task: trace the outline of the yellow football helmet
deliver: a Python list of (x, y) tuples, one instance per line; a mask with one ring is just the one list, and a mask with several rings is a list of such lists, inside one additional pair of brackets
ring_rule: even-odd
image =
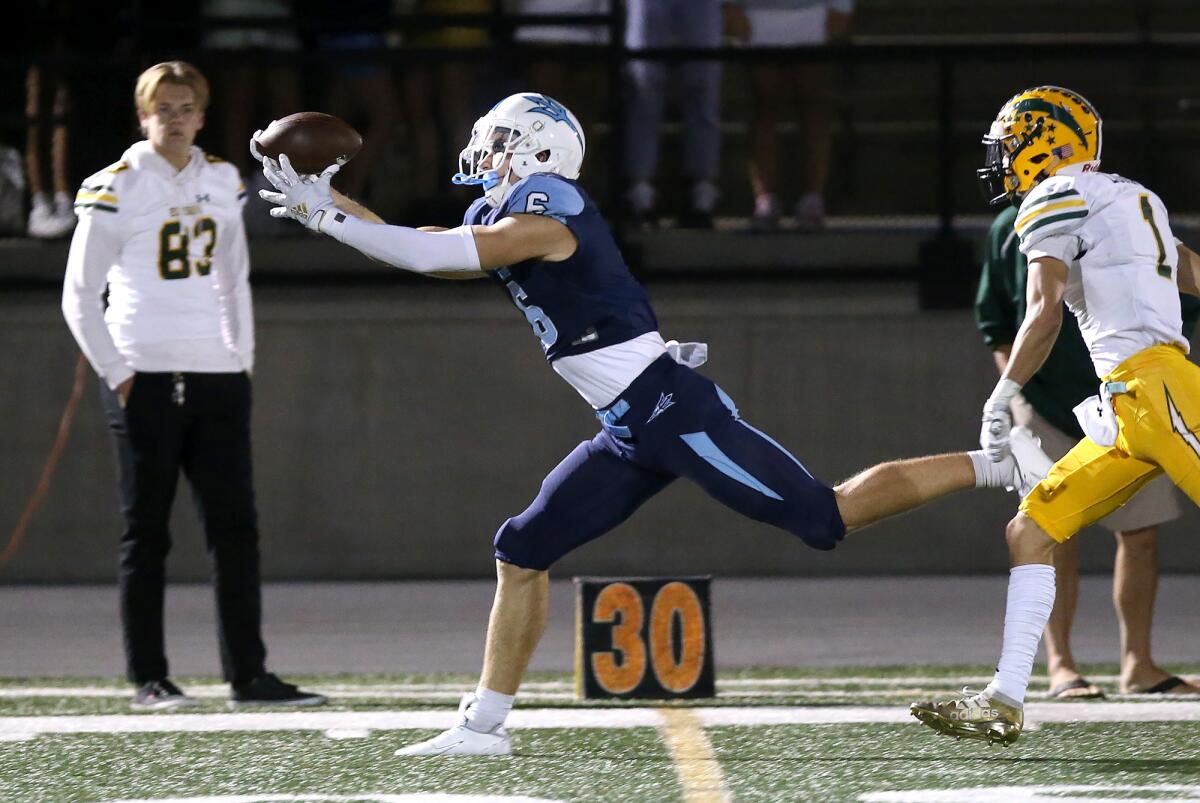
[(1101, 120), (1093, 105), (1077, 93), (1060, 87), (1042, 86), (1022, 91), (1004, 104), (983, 140), (986, 147), (985, 166), (976, 173), (985, 197), (992, 205), (1007, 201), (1017, 205), (1039, 183), (1067, 166), (1076, 165), (1082, 171), (1098, 169), (1102, 146)]

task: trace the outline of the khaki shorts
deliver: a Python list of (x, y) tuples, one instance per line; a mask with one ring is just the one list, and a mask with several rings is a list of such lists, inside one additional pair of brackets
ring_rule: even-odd
[[(1179, 495), (1170, 478), (1164, 475), (1151, 480), (1129, 502), (1095, 523), (1115, 532), (1127, 532), (1141, 529), (1177, 519), (1181, 514)], [(1026, 426), (1040, 438), (1043, 449), (1050, 458), (1057, 462), (1076, 446), (1077, 441), (1052, 425), (1039, 415), (1023, 397), (1017, 396), (1011, 404), (1014, 424)]]

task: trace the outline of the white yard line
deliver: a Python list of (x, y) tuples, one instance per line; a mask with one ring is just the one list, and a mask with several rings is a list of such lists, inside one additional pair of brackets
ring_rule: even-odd
[[(458, 698), (463, 692), (475, 689), (475, 683), (430, 683), (426, 684), (338, 684), (305, 686), (323, 694), (351, 698), (412, 698), (440, 694), (446, 694)], [(132, 686), (2, 686), (0, 690), (0, 698), (64, 697), (79, 698), (112, 698), (131, 697), (134, 690)], [(185, 690), (188, 695), (197, 698), (223, 698), (229, 695), (229, 687), (224, 684), (189, 684)], [(573, 683), (525, 683), (521, 690), (532, 692), (566, 692), (574, 690)]]
[[(789, 695), (823, 699), (861, 698), (867, 696), (899, 698), (947, 691), (955, 686), (943, 683), (941, 687), (913, 688), (904, 687), (872, 690), (848, 691), (843, 690), (767, 689), (719, 689), (717, 695), (721, 698), (743, 699), (756, 698), (776, 698)], [(306, 688), (335, 700), (385, 699), (390, 700), (444, 700), (457, 702), (464, 692), (472, 690), (474, 686), (457, 687), (444, 685), (420, 691), (346, 689), (345, 691), (316, 686)], [(120, 699), (133, 697), (130, 689), (74, 689), (28, 688), (19, 690), (0, 690), (0, 698), (15, 699), (54, 698), (90, 699)], [(522, 687), (520, 698), (526, 701), (574, 701), (578, 699), (573, 690), (553, 691), (528, 690)], [(186, 694), (198, 699), (226, 699), (229, 693), (227, 688), (187, 687)]]
[[(808, 696), (848, 696), (881, 692), (892, 693), (951, 688), (967, 685), (985, 685), (991, 677), (975, 676), (915, 677), (762, 678), (735, 678), (716, 681), (720, 696), (766, 696), (793, 689)], [(333, 697), (415, 699), (424, 697), (455, 698), (475, 687), (472, 683), (312, 684), (312, 690)], [(60, 686), (13, 686), (0, 686), (0, 698), (66, 697), (77, 698), (117, 698), (131, 696), (132, 687), (116, 685)], [(573, 698), (574, 683), (567, 681), (526, 682), (522, 687), (523, 696), (540, 695), (548, 699)], [(189, 695), (198, 698), (223, 698), (229, 695), (228, 685), (206, 683), (189, 685), (186, 690)], [(1118, 683), (1117, 676), (1091, 676), (1091, 680), (1098, 683)], [(846, 686), (863, 686), (859, 691), (837, 689)]]
[[(0, 741), (20, 741), (40, 734), (265, 731), (360, 731), (415, 729), (443, 729), (453, 724), (456, 712), (451, 707), (434, 711), (354, 712), (309, 711), (207, 714), (146, 714), (73, 716), (0, 717)], [(846, 706), (811, 707), (740, 707), (683, 709), (705, 727), (863, 723), (915, 723), (904, 707)], [(1028, 721), (1036, 723), (1174, 721), (1200, 721), (1200, 702), (1144, 703), (1078, 702), (1074, 703), (1032, 703), (1025, 708)], [(653, 708), (604, 709), (516, 709), (508, 719), (509, 728), (601, 728), (664, 727), (664, 717)]]
[(1105, 800), (1111, 802), (1156, 800), (1169, 801), (1192, 801), (1200, 799), (1200, 786), (1173, 784), (1139, 784), (1135, 781), (1109, 785), (1073, 785), (1069, 784), (962, 788), (954, 789), (920, 789), (863, 793), (856, 798), (864, 803), (958, 803), (967, 800), (977, 803), (1036, 803)]
[[(694, 709), (706, 726), (744, 725), (870, 723), (914, 722), (906, 708), (867, 706), (829, 706), (825, 707), (763, 707), (745, 708), (735, 707)], [(1025, 707), (1026, 721), (1035, 723), (1187, 721), (1200, 721), (1200, 701), (1168, 703), (1107, 702), (1031, 703)]]
[[(431, 729), (444, 729), (453, 725), (457, 715), (454, 707), (430, 711), (357, 712), (306, 711), (208, 714), (147, 714), (76, 716), (0, 717), (0, 739), (11, 734), (65, 733), (223, 732), (230, 731), (247, 732), (313, 730), (321, 731)], [(512, 728), (611, 728), (658, 727), (662, 722), (653, 708), (630, 709), (534, 709), (513, 711), (506, 725)]]
[(775, 687), (840, 686), (852, 685), (873, 686), (887, 686), (899, 684), (964, 683), (986, 683), (992, 676), (953, 676), (933, 677), (911, 676), (868, 677), (860, 676), (840, 676), (836, 677), (759, 678), (734, 678), (718, 680), (718, 686), (740, 687), (744, 686), (777, 688)]
[[(921, 688), (896, 688), (852, 691), (842, 690), (718, 690), (717, 698), (724, 700), (776, 700), (789, 697), (799, 697), (807, 700), (850, 701), (862, 701), (869, 699), (884, 701), (898, 701), (944, 695), (953, 692), (950, 684)], [(373, 699), (457, 703), (466, 689), (444, 687), (420, 692), (389, 691), (354, 691), (340, 692), (313, 686), (310, 690), (324, 694), (334, 701), (368, 700)], [(40, 699), (62, 697), (81, 699), (113, 699), (132, 698), (128, 690), (114, 690), (101, 693), (63, 694), (47, 689), (26, 689), (22, 693), (0, 694), (0, 698), (17, 699)], [(582, 702), (574, 692), (527, 692), (523, 690), (519, 698), (526, 703)], [(1132, 702), (1138, 701), (1166, 703), (1181, 700), (1196, 702), (1196, 697), (1183, 698), (1160, 695), (1136, 694), (1109, 694), (1106, 700)], [(226, 699), (228, 692), (224, 690), (216, 693), (188, 688), (187, 693), (198, 699), (215, 700)], [(1029, 692), (1029, 700), (1049, 700), (1048, 692)]]

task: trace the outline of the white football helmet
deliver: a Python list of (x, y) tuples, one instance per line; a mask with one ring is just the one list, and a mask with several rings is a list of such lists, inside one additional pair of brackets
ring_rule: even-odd
[[(482, 185), (487, 203), (494, 208), (500, 206), (514, 183), (534, 173), (548, 172), (573, 180), (579, 175), (586, 146), (582, 128), (575, 116), (560, 103), (543, 94), (528, 92), (512, 95), (502, 100), (474, 124), (468, 145), (460, 152), (460, 171), (451, 180), (457, 185)], [(490, 166), (501, 161), (505, 155), (511, 156), (508, 169), (502, 177)], [(490, 156), (489, 167), (482, 167), (483, 161)]]

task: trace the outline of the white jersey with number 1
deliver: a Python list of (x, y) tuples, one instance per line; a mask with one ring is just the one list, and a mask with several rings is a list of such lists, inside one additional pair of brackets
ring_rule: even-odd
[(1098, 376), (1104, 376), (1128, 357), (1157, 344), (1177, 344), (1187, 351), (1189, 342), (1182, 336), (1181, 308), (1176, 279), (1178, 252), (1165, 207), (1156, 194), (1137, 182), (1113, 174), (1084, 172), (1070, 175), (1059, 174), (1039, 184), (1024, 200), (1015, 223), (1021, 250), (1031, 262), (1045, 254), (1063, 261), (1070, 270), (1063, 300), (1077, 318)]

